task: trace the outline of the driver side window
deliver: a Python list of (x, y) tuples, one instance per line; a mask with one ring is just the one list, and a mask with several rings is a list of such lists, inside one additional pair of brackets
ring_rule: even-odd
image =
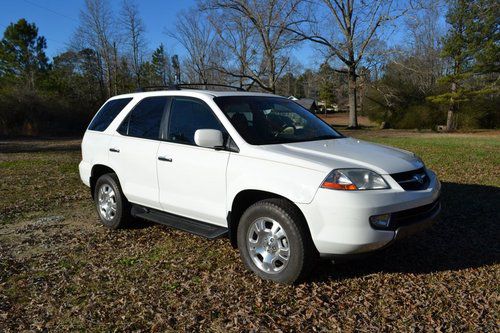
[(167, 140), (172, 142), (193, 145), (195, 145), (194, 136), (197, 129), (213, 129), (220, 130), (223, 134), (225, 139), (227, 136), (226, 131), (209, 107), (204, 102), (189, 98), (177, 97), (173, 99), (170, 111), (170, 116)]

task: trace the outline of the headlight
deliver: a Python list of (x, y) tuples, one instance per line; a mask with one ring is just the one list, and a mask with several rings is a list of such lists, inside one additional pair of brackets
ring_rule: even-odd
[(421, 158), (421, 157), (417, 155), (414, 152), (413, 155), (417, 162), (421, 164), (421, 167), (424, 167), (425, 165), (425, 164)]
[(378, 174), (370, 170), (364, 169), (338, 169), (332, 171), (326, 178), (320, 187), (331, 189), (340, 190), (367, 190), (386, 189), (390, 188), (384, 179)]

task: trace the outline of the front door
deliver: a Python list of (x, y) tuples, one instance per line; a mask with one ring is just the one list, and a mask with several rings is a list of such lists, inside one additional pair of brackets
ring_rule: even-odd
[(197, 129), (213, 129), (222, 130), (227, 141), (227, 133), (209, 106), (202, 101), (197, 99), (184, 97), (174, 97), (170, 108), (166, 141), (160, 143), (157, 162), (158, 180), (160, 191), (160, 202), (163, 209), (167, 212), (223, 226), (227, 226), (226, 213), (226, 171), (230, 152), (223, 150), (218, 150), (196, 146), (193, 138)]

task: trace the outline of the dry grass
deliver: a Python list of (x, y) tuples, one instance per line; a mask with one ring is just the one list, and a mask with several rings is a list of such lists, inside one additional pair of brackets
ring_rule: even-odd
[[(330, 124), (340, 127), (347, 127), (349, 123), (349, 112), (337, 112), (339, 113), (318, 114), (318, 116)], [(368, 127), (377, 127), (377, 123), (373, 122), (366, 116), (358, 116), (358, 122), (359, 126)]]
[(320, 263), (309, 280), (297, 286), (282, 286), (263, 281), (245, 270), (236, 251), (231, 248), (227, 240), (210, 241), (161, 226), (138, 222), (135, 228), (111, 232), (99, 225), (87, 190), (79, 181), (76, 167), (81, 155), (72, 142), (60, 142), (36, 152), (38, 144), (30, 142), (31, 152), (15, 153), (11, 145), (0, 143), (0, 255), (0, 331), (235, 331), (378, 331), (497, 331), (500, 323), (499, 264), (500, 140), (500, 136), (386, 136), (366, 131), (355, 132), (354, 136), (412, 150), (421, 155), (430, 167), (436, 170), (443, 181), (443, 208), (442, 221), (426, 232), (402, 241), (386, 251), (362, 260), (340, 264)]

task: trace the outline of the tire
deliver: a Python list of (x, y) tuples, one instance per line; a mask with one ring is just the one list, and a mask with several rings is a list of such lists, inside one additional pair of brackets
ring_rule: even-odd
[(99, 177), (96, 183), (94, 191), (94, 199), (97, 212), (101, 222), (106, 227), (112, 229), (117, 229), (125, 227), (131, 221), (130, 209), (130, 205), (129, 203), (123, 194), (116, 174), (112, 173), (108, 173)]
[(264, 279), (280, 283), (292, 284), (306, 277), (315, 262), (316, 255), (309, 232), (305, 226), (306, 222), (296, 207), (285, 199), (267, 199), (258, 202), (249, 207), (242, 216), (238, 225), (237, 234), (237, 242), (241, 257), (246, 267), (259, 276)]

